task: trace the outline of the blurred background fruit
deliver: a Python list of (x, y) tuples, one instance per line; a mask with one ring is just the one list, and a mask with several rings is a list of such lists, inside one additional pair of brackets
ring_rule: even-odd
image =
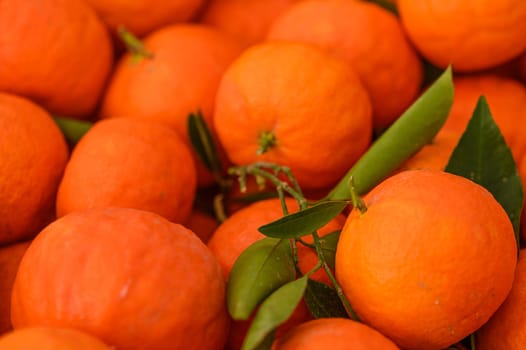
[(27, 97), (40, 105), (51, 113), (80, 118), (89, 118), (94, 113), (111, 70), (113, 61), (113, 49), (107, 29), (90, 6), (83, 0), (42, 0), (40, 1), (0, 1), (0, 67), (0, 91), (9, 92)]
[[(152, 56), (140, 59), (129, 53), (121, 58), (112, 76), (102, 104), (101, 117), (106, 118), (122, 117), (147, 119), (165, 123), (178, 133), (181, 138), (190, 146), (190, 141), (187, 130), (187, 119), (190, 113), (201, 112), (213, 134), (212, 117), (216, 92), (222, 75), (226, 68), (241, 53), (241, 47), (235, 40), (213, 28), (207, 26), (194, 24), (177, 24), (161, 28), (145, 37), (143, 43)], [(199, 184), (205, 186), (213, 183), (213, 176), (197, 161)]]
[(159, 0), (136, 0), (132, 1), (126, 0), (86, 0), (95, 10), (107, 26), (115, 33), (119, 27), (123, 27), (140, 37), (144, 36), (155, 30), (167, 25), (182, 22), (191, 21), (206, 2), (206, 0), (173, 0), (169, 1)]
[(269, 27), (276, 17), (293, 4), (300, 0), (210, 0), (200, 17), (199, 22), (213, 26), (226, 33), (234, 37), (247, 47), (260, 42), (264, 40)]
[(406, 0), (398, 0), (397, 5), (403, 25), (410, 39), (424, 57), (436, 66), (444, 68), (451, 63), (454, 70), (460, 72), (475, 71), (493, 67), (517, 57), (526, 50), (526, 42), (523, 37), (526, 32), (526, 2), (522, 0), (504, 0), (500, 1), (482, 0), (424, 0), (420, 1)]
[(56, 194), (68, 157), (68, 147), (60, 130), (46, 111), (26, 98), (6, 93), (0, 92), (0, 178), (0, 244), (10, 243), (33, 237), (47, 224), (55, 218), (54, 210)]

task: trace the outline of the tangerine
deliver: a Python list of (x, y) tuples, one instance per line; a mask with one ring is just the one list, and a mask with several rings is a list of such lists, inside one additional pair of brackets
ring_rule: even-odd
[(236, 165), (245, 165), (260, 161), (288, 165), (302, 188), (309, 190), (326, 188), (336, 183), (369, 146), (372, 138), (372, 127), (371, 106), (368, 94), (354, 71), (348, 63), (313, 45), (293, 42), (271, 41), (249, 47), (232, 63), (223, 75), (217, 94), (213, 123), (219, 139), (229, 159)]
[(86, 118), (93, 114), (101, 98), (106, 81), (110, 74), (113, 62), (113, 47), (107, 30), (92, 8), (82, 0), (44, 0), (40, 1), (0, 1), (0, 72), (0, 90), (27, 97), (52, 113), (71, 117)]
[(128, 208), (95, 208), (68, 214), (48, 225), (32, 242), (21, 261), (13, 287), (11, 311), (14, 329), (33, 326), (71, 327), (90, 333), (117, 349), (223, 349), (229, 325), (225, 294), (225, 283), (218, 263), (208, 248), (193, 232), (154, 213)]
[(191, 211), (196, 191), (196, 170), (189, 148), (174, 131), (164, 125), (151, 121), (125, 118), (97, 121), (76, 146), (67, 165), (58, 190), (56, 208), (59, 218), (71, 212), (90, 208), (111, 206), (141, 209), (154, 212), (172, 221), (181, 223), (185, 221)]
[(526, 42), (523, 37), (526, 32), (526, 3), (522, 0), (504, 0), (500, 1), (482, 0), (425, 0), (421, 1), (405, 0), (399, 0), (397, 4), (402, 23), (410, 39), (422, 55), (435, 65), (442, 68), (452, 64), (454, 71), (475, 71), (497, 66), (518, 56), (526, 50)]
[(0, 173), (0, 244), (18, 241), (33, 237), (47, 224), (55, 218), (54, 206), (58, 187), (69, 156), (68, 146), (60, 130), (48, 112), (26, 98), (8, 93), (0, 92)]
[(325, 49), (349, 62), (358, 74), (370, 96), (373, 109), (373, 123), (376, 130), (385, 129), (404, 112), (419, 94), (423, 78), (422, 64), (419, 56), (408, 40), (398, 18), (387, 10), (372, 2), (352, 0), (305, 0), (292, 5), (277, 18), (271, 26), (267, 36), (268, 40), (287, 40), (304, 42), (314, 44)]
[(505, 300), (512, 286), (517, 258), (517, 248), (512, 224), (505, 211), (488, 190), (468, 179), (441, 171), (408, 170), (387, 178), (364, 197), (366, 212), (353, 211), (348, 218), (340, 236), (336, 252), (336, 277), (357, 315), (363, 322), (376, 329), (405, 349), (442, 349), (459, 341), (481, 327)]

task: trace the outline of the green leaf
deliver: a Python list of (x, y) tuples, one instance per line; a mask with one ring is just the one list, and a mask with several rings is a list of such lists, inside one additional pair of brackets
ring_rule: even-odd
[(187, 128), (191, 143), (198, 156), (205, 166), (208, 169), (215, 174), (220, 174), (222, 168), (213, 138), (200, 111), (190, 114), (187, 121)]
[(277, 327), (285, 322), (292, 314), (300, 302), (302, 298), (306, 288), (308, 280), (308, 276), (306, 275), (298, 279), (288, 283), (282, 286), (269, 296), (261, 305), (256, 314), (246, 335), (244, 342), (242, 346), (242, 350), (249, 350), (260, 349), (259, 345), (266, 340), (268, 341), (268, 336), (274, 332)]
[(345, 309), (338, 296), (337, 292), (327, 284), (318, 282), (310, 279), (307, 286), (304, 297), (307, 306), (309, 310), (314, 318), (340, 317), (345, 318), (349, 318)]
[(491, 192), (507, 213), (513, 225), (518, 243), (519, 243), (520, 217), (523, 201), (523, 192), (522, 183), (513, 156), (492, 116), (488, 105), (484, 97), (480, 97), (473, 114), (459, 142), (453, 152), (445, 169), (448, 172), (465, 177), (481, 185)]
[(64, 117), (54, 116), (53, 119), (60, 129), (68, 143), (71, 145), (75, 145), (82, 137), (93, 125), (91, 122)]
[(340, 230), (329, 233), (320, 238), (320, 242), (323, 254), (326, 262), (331, 268), (335, 269), (335, 257), (337, 244), (340, 236), (341, 230)]
[(295, 279), (296, 273), (289, 240), (280, 240), (269, 238), (265, 238), (256, 242), (247, 248), (237, 259), (230, 273), (229, 280), (227, 286), (227, 304), (229, 312), (232, 318), (236, 320), (244, 320), (248, 319), (258, 304), (278, 288), (287, 283)]
[(349, 203), (346, 201), (324, 201), (311, 207), (283, 217), (271, 223), (261, 226), (258, 230), (263, 234), (269, 237), (280, 238), (297, 238), (311, 233), (326, 225), (331, 220), (340, 213)]
[(378, 138), (331, 191), (325, 199), (334, 200), (345, 200), (351, 198), (349, 185), (351, 176), (353, 178), (355, 190), (358, 195), (364, 194), (388, 176), (406, 160), (423, 146), (429, 143), (442, 127), (449, 113), (453, 100), (452, 68), (448, 67), (436, 81)]

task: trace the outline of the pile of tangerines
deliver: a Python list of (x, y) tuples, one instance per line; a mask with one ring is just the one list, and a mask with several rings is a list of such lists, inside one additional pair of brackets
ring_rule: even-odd
[[(346, 209), (319, 230), (320, 237), (338, 232), (332, 271), (353, 313), (319, 318), (303, 300), (257, 349), (465, 349), (525, 349), (526, 341), (526, 264), (508, 214), (487, 189), (469, 179), (443, 171), (452, 153), (461, 138), (480, 96), (486, 96), (493, 118), (507, 144), (522, 179), (526, 185), (526, 4), (525, 0), (409, 0), (387, 1), (343, 0), (64, 0), (0, 1), (0, 349), (180, 349), (219, 350), (256, 349), (245, 342), (254, 314), (241, 319), (232, 316), (226, 304), (230, 273), (240, 255), (265, 236), (257, 229), (301, 209), (301, 202), (284, 195), (258, 175), (240, 182), (228, 169), (256, 164), (277, 165), (294, 176), (275, 175), (279, 186), (286, 182), (307, 200), (322, 199), (373, 144), (403, 114), (450, 64), (453, 70), (454, 101), (447, 120), (432, 142), (406, 160), (398, 169), (362, 197), (365, 210)], [(333, 287), (331, 275), (319, 267), (318, 237), (292, 240), (293, 273)], [(205, 145), (213, 144), (215, 164), (210, 167), (196, 148), (188, 124), (190, 115), (199, 116), (205, 125)], [(87, 127), (75, 138), (60, 120)]]

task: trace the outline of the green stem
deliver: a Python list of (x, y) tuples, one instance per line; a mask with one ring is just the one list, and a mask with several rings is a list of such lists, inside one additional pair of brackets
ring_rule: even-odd
[(353, 177), (351, 176), (349, 180), (349, 189), (350, 187), (351, 200), (354, 208), (359, 209), (361, 214), (365, 213), (367, 211), (367, 207), (365, 203), (361, 197), (358, 194), (355, 188)]
[[(304, 197), (301, 189), (296, 179), (293, 175), (292, 172), (289, 167), (285, 166), (280, 167), (280, 169), (285, 175), (286, 175), (295, 191), (303, 198)], [(298, 204), (302, 205), (303, 203), (306, 207), (307, 202), (306, 201), (302, 201), (303, 202)]]
[(304, 246), (308, 247), (312, 249), (315, 249), (315, 245), (313, 244), (309, 244), (311, 243), (306, 242), (300, 238), (299, 238), (295, 240)]
[(224, 222), (226, 220), (227, 216), (225, 212), (224, 203), (224, 193), (220, 193), (213, 197), (213, 208), (215, 216), (220, 223)]
[[(270, 163), (260, 162), (251, 165), (240, 167), (234, 167), (229, 169), (229, 173), (243, 177), (249, 174), (261, 177), (271, 182), (276, 188), (278, 192), (284, 214), (287, 215), (288, 211), (285, 201), (284, 191), (288, 193), (298, 202), (300, 212), (308, 207), (308, 203), (289, 168)], [(318, 233), (315, 230), (312, 234), (314, 243), (313, 245), (318, 257), (318, 262), (315, 268), (309, 274), (321, 267), (323, 267), (335, 289), (340, 300), (349, 316), (354, 320), (359, 321), (358, 317), (354, 311), (326, 261)], [(296, 239), (291, 239), (291, 247), (293, 254), (296, 270), (299, 272)], [(285, 173), (289, 179), (293, 184), (294, 188), (289, 185), (286, 181), (282, 181), (278, 177), (281, 172)], [(272, 170), (273, 174), (269, 173), (266, 169)], [(299, 238), (300, 243), (305, 244)]]
[(470, 349), (472, 350), (476, 350), (476, 333), (472, 333), (470, 336)]
[(149, 59), (153, 59), (153, 53), (148, 50), (140, 40), (125, 28), (121, 26), (117, 30), (119, 36), (123, 42), (130, 53), (135, 57), (143, 59), (144, 58)]
[(349, 301), (344, 294), (342, 289), (331, 270), (325, 259), (322, 249), (322, 247), (319, 236), (317, 232), (313, 232), (312, 236), (314, 240), (315, 249), (318, 256), (319, 261), (321, 261), (323, 267), (330, 280), (334, 287), (339, 298), (347, 313), (352, 319), (356, 321), (360, 321), (357, 315), (353, 309)]
[(280, 180), (277, 176), (268, 172), (263, 169), (267, 168), (270, 169), (275, 170), (278, 166), (274, 164), (262, 162), (258, 162), (251, 165), (239, 167), (230, 168), (228, 172), (239, 176), (241, 174), (249, 174), (259, 176), (266, 179), (273, 184), (278, 191), (285, 191), (295, 199), (297, 200), (301, 209), (307, 207), (307, 202), (302, 193), (297, 191), (293, 188), (285, 181)]

